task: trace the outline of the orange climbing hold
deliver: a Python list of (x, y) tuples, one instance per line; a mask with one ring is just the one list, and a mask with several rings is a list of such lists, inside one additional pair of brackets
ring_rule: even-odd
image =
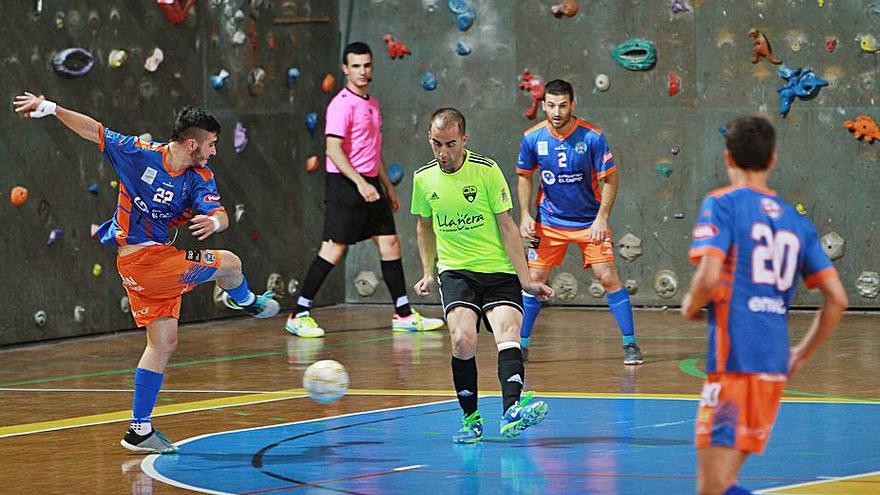
[(22, 186), (14, 186), (11, 191), (11, 202), (14, 206), (19, 207), (23, 205), (27, 201), (28, 197), (28, 189)]
[(577, 14), (579, 10), (579, 6), (576, 0), (564, 0), (559, 4), (551, 6), (551, 11), (553, 15), (559, 18), (564, 17), (572, 17)]
[(856, 139), (863, 139), (871, 143), (876, 140), (880, 140), (880, 127), (872, 117), (867, 115), (860, 115), (854, 120), (846, 120), (843, 125), (852, 132), (853, 132)]
[(753, 54), (752, 63), (758, 63), (761, 58), (767, 58), (767, 60), (774, 64), (781, 64), (782, 60), (775, 57), (772, 53), (771, 47), (767, 37), (756, 28), (749, 29), (748, 36), (753, 37)]
[(306, 164), (306, 168), (307, 172), (313, 172), (318, 169), (319, 162), (318, 157), (314, 155), (311, 155), (307, 160)]
[(324, 78), (321, 84), (321, 88), (324, 93), (329, 94), (333, 90), (336, 81), (334, 76), (328, 73)]
[(392, 59), (402, 58), (406, 55), (411, 55), (412, 53), (410, 49), (400, 40), (395, 40), (391, 34), (384, 34), (383, 39), (386, 45), (389, 56)]

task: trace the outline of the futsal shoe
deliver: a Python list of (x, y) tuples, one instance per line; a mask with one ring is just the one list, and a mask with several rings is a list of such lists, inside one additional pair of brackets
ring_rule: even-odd
[(301, 316), (291, 314), (288, 319), (285, 326), (285, 330), (293, 335), (305, 338), (319, 338), (324, 336), (325, 332), (308, 313), (301, 313)]
[(256, 295), (254, 300), (250, 305), (244, 306), (239, 305), (226, 293), (224, 297), (224, 303), (228, 308), (236, 310), (241, 310), (256, 318), (269, 318), (278, 314), (280, 310), (280, 304), (272, 297), (274, 293), (270, 290), (260, 295)]
[(634, 343), (630, 343), (623, 346), (624, 352), (624, 365), (639, 365), (643, 363), (643, 358), (642, 354), (638, 345)]
[(443, 319), (422, 317), (418, 312), (413, 311), (411, 315), (404, 317), (394, 314), (392, 322), (392, 330), (395, 332), (412, 332), (431, 331), (439, 329), (445, 324)]
[(139, 435), (130, 427), (121, 441), (120, 445), (131, 451), (148, 454), (169, 454), (176, 453), (178, 450), (174, 443), (160, 432), (154, 428), (148, 435)]
[(500, 434), (504, 438), (512, 438), (517, 436), (529, 427), (534, 426), (542, 422), (549, 411), (549, 406), (543, 401), (533, 401), (533, 392), (526, 392), (518, 403), (510, 407), (504, 414), (501, 420)]
[(478, 411), (475, 411), (469, 415), (462, 416), (461, 422), (462, 426), (453, 437), (453, 442), (457, 444), (470, 444), (479, 442), (482, 438), (483, 428), (483, 420)]

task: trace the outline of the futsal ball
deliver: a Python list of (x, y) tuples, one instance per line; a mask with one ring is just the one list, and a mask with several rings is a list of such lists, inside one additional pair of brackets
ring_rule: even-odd
[(303, 377), (303, 386), (308, 392), (311, 398), (316, 401), (323, 404), (328, 404), (336, 401), (346, 394), (349, 386), (349, 376), (345, 367), (337, 361), (331, 360), (321, 360), (310, 365), (305, 371)]

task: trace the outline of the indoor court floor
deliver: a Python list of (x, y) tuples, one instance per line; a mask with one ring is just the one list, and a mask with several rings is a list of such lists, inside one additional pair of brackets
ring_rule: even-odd
[[(285, 314), (269, 320), (238, 318), (183, 326), (154, 416), (154, 424), (181, 446), (178, 455), (137, 457), (118, 445), (129, 419), (133, 370), (145, 342), (141, 331), (10, 348), (0, 351), (0, 494), (178, 494), (182, 493), (279, 494), (533, 494), (685, 494), (694, 492), (693, 429), (706, 343), (705, 323), (686, 322), (674, 311), (642, 310), (635, 313), (637, 333), (646, 361), (641, 367), (623, 366), (620, 336), (607, 309), (547, 308), (541, 313), (526, 370), (526, 387), (551, 405), (547, 421), (512, 440), (502, 440), (497, 432), (500, 415), (495, 347), (489, 334), (480, 334), (480, 410), (487, 421), (482, 445), (453, 445), (449, 437), (458, 427), (460, 412), (452, 390), (448, 333), (395, 334), (390, 331), (390, 306), (343, 305), (314, 311), (317, 320), (329, 331), (325, 339), (298, 339), (283, 332)], [(741, 473), (740, 484), (759, 493), (815, 495), (880, 495), (880, 337), (876, 333), (879, 315), (848, 313), (838, 331), (790, 384), (765, 456), (752, 456)], [(348, 367), (352, 384), (348, 395), (330, 406), (313, 402), (300, 387), (303, 369), (317, 359), (335, 359)], [(802, 335), (813, 314), (794, 312), (790, 319), (795, 337)], [(425, 315), (438, 316), (438, 306), (423, 307)]]

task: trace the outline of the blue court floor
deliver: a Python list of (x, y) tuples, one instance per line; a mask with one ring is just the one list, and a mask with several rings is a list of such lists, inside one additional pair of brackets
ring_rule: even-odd
[[(481, 398), (481, 412), (487, 420), (483, 444), (454, 446), (449, 438), (458, 425), (460, 413), (456, 400), (355, 414), (312, 421), (213, 434), (182, 441), (179, 454), (146, 457), (141, 468), (159, 481), (207, 493), (343, 494), (643, 494), (686, 494), (694, 492), (695, 452), (692, 444), (696, 400), (629, 398), (545, 398), (551, 409), (546, 421), (513, 440), (502, 440), (498, 434), (500, 397)], [(740, 484), (754, 491), (880, 470), (880, 404), (785, 402), (765, 455), (751, 457), (741, 473)], [(284, 402), (278, 407), (296, 407), (296, 402)]]

